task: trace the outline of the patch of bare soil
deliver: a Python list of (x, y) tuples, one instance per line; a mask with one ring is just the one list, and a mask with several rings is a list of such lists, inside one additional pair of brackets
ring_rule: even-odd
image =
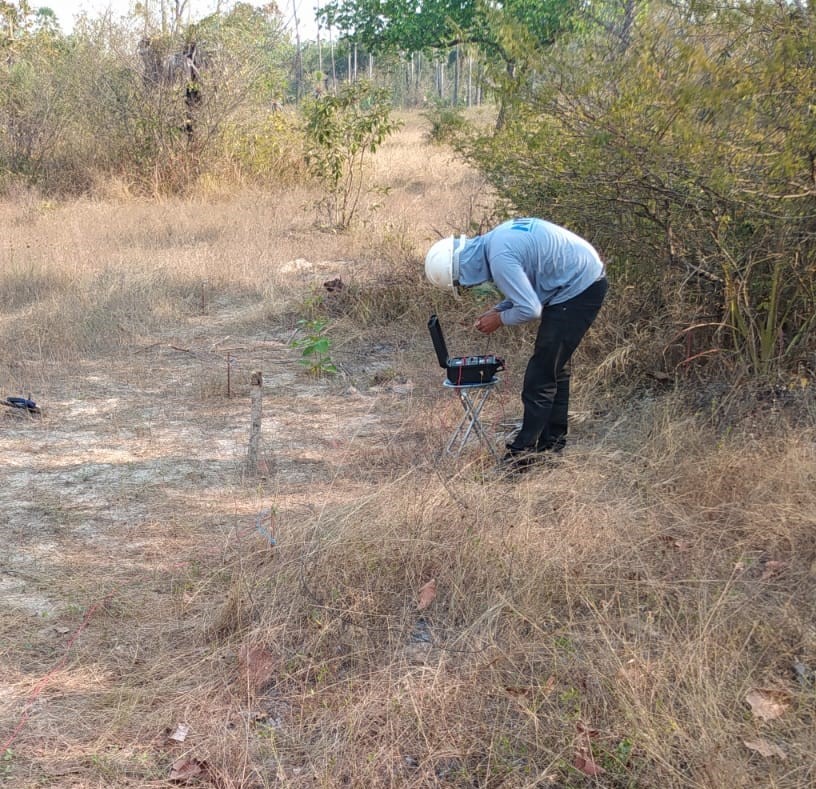
[[(274, 326), (241, 334), (242, 310), (226, 304), (173, 336), (146, 339), (115, 357), (80, 362), (68, 368), (30, 368), (41, 382), (35, 396), (43, 414), (34, 417), (5, 408), (0, 414), (0, 450), (4, 459), (0, 496), (0, 666), (0, 784), (21, 787), (164, 786), (169, 782), (173, 764), (194, 744), (207, 738), (206, 727), (219, 732), (217, 748), (245, 752), (248, 711), (231, 693), (240, 666), (233, 649), (223, 646), (217, 633), (241, 562), (263, 560), (276, 541), (286, 540), (286, 523), (313, 516), (317, 509), (358, 499), (390, 471), (383, 458), (423, 438), (410, 428), (413, 387), (397, 382), (368, 387), (354, 380), (355, 358), (343, 367), (353, 375), (315, 381), (299, 367), (290, 328)], [(248, 388), (251, 370), (264, 371), (263, 454), (255, 474), (246, 465), (250, 418)], [(391, 366), (393, 346), (384, 343), (365, 352), (365, 382), (377, 368)], [(167, 736), (184, 721), (197, 722), (184, 743)], [(226, 619), (241, 622), (241, 601)], [(212, 765), (224, 756), (211, 753)]]

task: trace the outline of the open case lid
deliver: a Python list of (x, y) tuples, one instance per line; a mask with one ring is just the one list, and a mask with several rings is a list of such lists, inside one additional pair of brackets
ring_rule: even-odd
[(448, 352), (440, 323), (436, 314), (434, 314), (429, 317), (428, 327), (440, 367), (447, 368), (448, 358)]

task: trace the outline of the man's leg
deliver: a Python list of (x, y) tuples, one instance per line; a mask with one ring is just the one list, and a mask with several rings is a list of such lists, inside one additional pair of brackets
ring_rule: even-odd
[(546, 449), (551, 441), (558, 441), (562, 449), (566, 439), (570, 373), (569, 360), (599, 311), (608, 288), (605, 278), (593, 284), (583, 293), (565, 303), (544, 308), (533, 354), (527, 365), (522, 393), (524, 415), (521, 430), (507, 448), (512, 454), (541, 448)]
[(558, 387), (558, 372), (569, 358), (568, 350), (564, 344), (564, 317), (562, 311), (555, 312), (551, 309), (544, 309), (534, 348), (534, 352), (527, 365), (521, 394), (524, 410), (522, 428), (508, 447), (512, 454), (532, 450), (549, 422)]
[(548, 423), (540, 435), (536, 445), (536, 451), (549, 451), (558, 452), (562, 450), (566, 444), (566, 440), (568, 429), (568, 417), (570, 386), (571, 362), (568, 361), (557, 374), (557, 385)]

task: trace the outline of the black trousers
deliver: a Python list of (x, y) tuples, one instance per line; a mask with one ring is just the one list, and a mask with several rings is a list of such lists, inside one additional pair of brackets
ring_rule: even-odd
[(604, 278), (594, 283), (582, 293), (566, 302), (544, 307), (536, 339), (534, 352), (527, 365), (522, 392), (524, 411), (522, 427), (508, 447), (511, 452), (559, 450), (565, 445), (567, 437), (570, 378), (570, 358), (598, 314), (608, 289), (608, 281)]

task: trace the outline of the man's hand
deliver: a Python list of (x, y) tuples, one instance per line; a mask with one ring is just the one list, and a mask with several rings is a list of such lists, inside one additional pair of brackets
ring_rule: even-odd
[(477, 330), (484, 334), (490, 334), (499, 328), (503, 325), (500, 317), (500, 313), (494, 309), (492, 309), (479, 316), (474, 325)]

